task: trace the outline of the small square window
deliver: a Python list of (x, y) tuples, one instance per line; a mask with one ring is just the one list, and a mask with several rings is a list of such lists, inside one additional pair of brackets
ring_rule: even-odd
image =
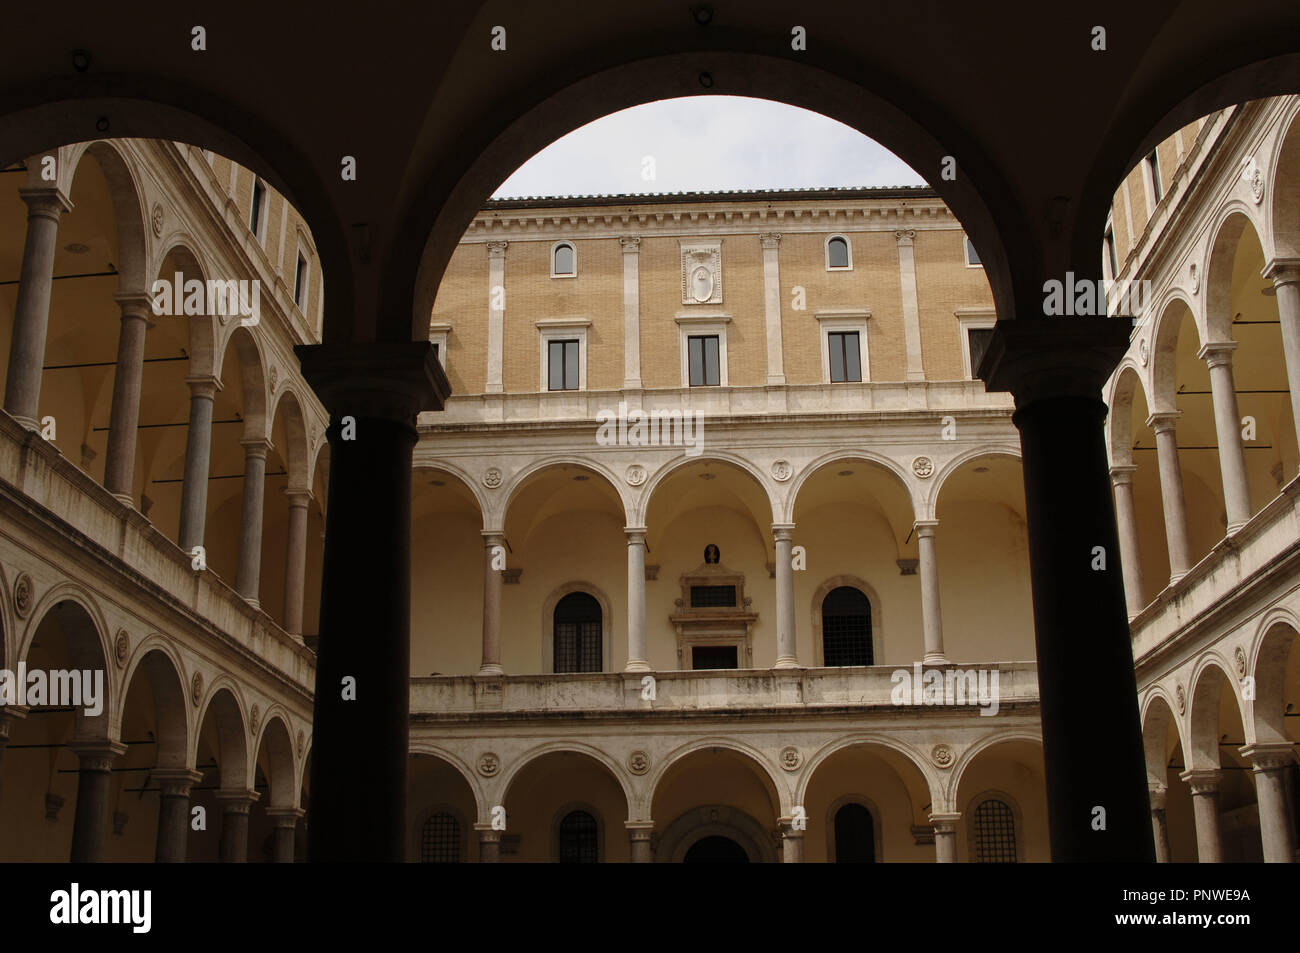
[(992, 339), (994, 330), (991, 326), (987, 328), (967, 328), (970, 362), (971, 378), (978, 378), (978, 369)]
[(296, 258), (293, 295), (295, 303), (301, 311), (305, 309), (307, 286), (306, 280), (307, 276), (307, 260), (300, 250)]
[(829, 332), (828, 339), (831, 382), (861, 382), (860, 342), (858, 331), (849, 332)]
[(1153, 150), (1145, 159), (1149, 176), (1154, 204), (1158, 204), (1163, 199), (1159, 160), (1157, 152)]
[(263, 240), (266, 198), (267, 190), (265, 185), (260, 178), (255, 178), (253, 189), (250, 219), (250, 230), (259, 241)]
[(579, 352), (580, 342), (575, 338), (565, 340), (549, 340), (548, 345), (548, 389), (554, 391), (579, 389)]
[(720, 386), (719, 365), (719, 338), (715, 335), (708, 336), (690, 336), (688, 341), (689, 383), (692, 386)]

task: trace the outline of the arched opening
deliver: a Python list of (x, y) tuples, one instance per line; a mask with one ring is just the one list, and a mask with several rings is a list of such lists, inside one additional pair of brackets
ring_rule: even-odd
[(839, 808), (834, 815), (835, 863), (870, 863), (876, 861), (875, 840), (875, 821), (868, 807), (860, 803), (850, 802)]
[(956, 804), (962, 815), (961, 824), (965, 829), (965, 837), (958, 836), (958, 857), (964, 861), (974, 863), (1016, 863), (1050, 861), (1042, 744), (1028, 739), (1016, 738), (998, 742), (982, 748), (963, 767), (956, 795)]
[(590, 594), (578, 591), (570, 593), (561, 598), (553, 611), (553, 655), (552, 671), (556, 673), (575, 672), (602, 672), (602, 611), (599, 602)]
[(872, 631), (871, 606), (865, 593), (853, 586), (839, 586), (825, 596), (821, 605), (823, 664), (829, 666), (873, 665), (871, 635)]
[(1191, 790), (1180, 776), (1186, 765), (1176, 718), (1166, 699), (1157, 694), (1148, 704), (1144, 713), (1143, 734), (1149, 788), (1152, 804), (1157, 842), (1157, 859), (1161, 860), (1159, 838), (1164, 837), (1168, 863), (1194, 863), (1197, 858), (1196, 834)]
[(571, 750), (552, 750), (530, 759), (510, 777), (503, 801), (508, 826), (501, 840), (500, 861), (545, 862), (627, 862), (630, 858), (630, 844), (621, 824), (628, 816), (628, 806), (622, 785), (609, 766), (588, 753)]
[(559, 842), (558, 860), (562, 863), (596, 863), (599, 859), (598, 825), (595, 817), (587, 811), (575, 810), (566, 813), (560, 822), (558, 834)]
[(435, 755), (415, 752), (409, 758), (407, 810), (410, 833), (408, 860), (421, 863), (464, 863), (478, 860), (478, 840), (473, 826), (480, 816), (473, 789), (460, 769), (450, 762)]
[[(779, 813), (780, 799), (769, 774), (748, 754), (722, 746), (698, 748), (671, 762), (660, 776), (655, 786), (651, 809), (659, 835), (654, 859), (659, 862), (683, 862), (690, 848), (707, 837), (720, 836), (739, 844), (751, 862), (775, 862), (778, 857), (772, 834)], [(707, 846), (701, 852), (713, 849)]]
[(687, 863), (749, 863), (750, 859), (744, 848), (732, 838), (720, 835), (710, 835), (701, 838), (693, 843), (687, 850), (683, 860)]
[(246, 839), (248, 828), (227, 817), (224, 800), (216, 795), (220, 792), (247, 792), (256, 781), (249, 775), (248, 729), (242, 707), (230, 689), (222, 685), (214, 691), (204, 707), (196, 749), (195, 769), (202, 777), (191, 789), (191, 806), (200, 808), (205, 824), (198, 830), (191, 824), (186, 858), (192, 862), (214, 862), (227, 859), (232, 849), (227, 831), (242, 830)]
[(412, 478), (412, 499), (411, 674), (417, 677), (438, 674), (460, 675), (476, 672), (480, 667), (484, 576), (483, 516), (477, 497), (463, 479), (443, 469), (418, 466)]
[(1236, 694), (1223, 668), (1211, 662), (1203, 667), (1191, 692), (1189, 722), (1190, 750), (1186, 765), (1194, 798), (1204, 798), (1207, 805), (1196, 825), (1197, 858), (1201, 863), (1219, 859), (1223, 862), (1259, 862), (1263, 859), (1258, 806), (1253, 776), (1253, 765), (1239, 750), (1245, 745), (1244, 728)]

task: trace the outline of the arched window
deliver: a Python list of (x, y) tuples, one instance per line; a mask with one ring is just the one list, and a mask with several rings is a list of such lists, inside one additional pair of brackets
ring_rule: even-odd
[(1013, 863), (1017, 861), (1016, 837), (1014, 813), (1009, 805), (997, 798), (987, 798), (976, 807), (974, 817), (976, 862), (987, 863)]
[(873, 665), (871, 614), (870, 604), (865, 594), (852, 586), (842, 586), (832, 590), (822, 601), (822, 617), (823, 660), (825, 666)]
[(459, 822), (452, 814), (445, 812), (438, 812), (431, 815), (423, 826), (421, 840), (421, 863), (457, 863), (461, 861), (460, 850), (461, 835)]
[(577, 810), (569, 813), (561, 820), (559, 834), (559, 862), (564, 863), (596, 863), (598, 859), (598, 831), (596, 819), (585, 811)]
[(851, 268), (850, 247), (847, 238), (840, 236), (833, 236), (827, 241), (826, 248), (827, 269), (847, 269)]
[(553, 248), (553, 260), (552, 277), (576, 276), (576, 252), (573, 245), (567, 242), (560, 242)]
[(602, 616), (600, 604), (593, 596), (584, 592), (571, 592), (558, 601), (554, 611), (553, 671), (557, 673), (572, 672), (602, 672)]
[(858, 803), (844, 804), (836, 813), (834, 822), (835, 840), (835, 862), (840, 863), (862, 863), (875, 861), (874, 821), (868, 808)]

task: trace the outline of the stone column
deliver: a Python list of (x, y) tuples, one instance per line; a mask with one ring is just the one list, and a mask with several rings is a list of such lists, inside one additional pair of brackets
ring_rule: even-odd
[(1290, 805), (1286, 790), (1286, 772), (1296, 759), (1291, 742), (1249, 745), (1240, 749), (1242, 755), (1253, 763), (1261, 837), (1265, 863), (1295, 863), (1294, 833), (1289, 815)]
[(251, 789), (219, 790), (214, 793), (215, 798), (222, 803), (222, 825), (220, 837), (220, 860), (224, 863), (245, 863), (247, 858), (249, 823), (249, 815), (252, 804), (260, 798), (259, 793)]
[(647, 655), (646, 632), (646, 604), (645, 575), (646, 527), (625, 527), (628, 550), (627, 568), (628, 578), (628, 661), (625, 671), (642, 672), (651, 670)]
[(799, 664), (797, 654), (794, 597), (793, 593), (792, 540), (795, 524), (772, 524), (775, 543), (776, 610), (777, 620), (777, 658), (774, 668), (797, 668)]
[(639, 262), (640, 238), (625, 236), (620, 238), (623, 254), (623, 277), (625, 372), (624, 389), (639, 389), (643, 386), (641, 376), (639, 321), (640, 317), (639, 296)]
[(214, 397), (223, 386), (214, 376), (191, 376), (185, 378), (191, 392), (190, 409), (178, 539), (180, 547), (188, 553), (194, 546), (203, 545), (206, 515)]
[(504, 307), (504, 264), (507, 241), (488, 241), (487, 246), (489, 258), (489, 279), (488, 288), (489, 300), (488, 323), (488, 362), (484, 392), (489, 393), (503, 393)]
[(245, 452), (245, 467), (236, 589), (247, 601), (256, 606), (260, 605), (260, 569), (264, 512), (266, 457), (272, 443), (264, 438), (249, 438), (240, 440)]
[(0, 709), (0, 785), (3, 781), (5, 755), (9, 741), (11, 731), (15, 723), (26, 716), (26, 709), (13, 706), (6, 706)]
[(110, 821), (110, 797), (112, 768), (117, 759), (128, 750), (123, 743), (103, 739), (70, 741), (66, 746), (78, 756), (79, 764), (77, 797), (70, 858), (72, 863), (95, 863), (103, 861), (103, 854)]
[(291, 634), (300, 636), (302, 632), (305, 590), (308, 508), (313, 496), (309, 490), (286, 488), (284, 491), (288, 499), (289, 509), (286, 548), (284, 601), (283, 614), (285, 630)]
[(1179, 777), (1189, 785), (1192, 793), (1198, 857), (1199, 863), (1220, 863), (1222, 859), (1221, 832), (1217, 797), (1221, 774), (1218, 769), (1185, 770)]
[(152, 771), (152, 778), (159, 786), (160, 800), (155, 855), (155, 863), (182, 863), (186, 861), (188, 838), (190, 827), (190, 798), (192, 785), (202, 779), (202, 773), (184, 768), (162, 768)]
[(104, 485), (109, 492), (129, 506), (134, 506), (133, 479), (142, 384), (144, 354), (151, 302), (146, 294), (115, 295), (121, 312), (121, 323), (114, 379)]
[(16, 299), (4, 401), (4, 409), (29, 429), (39, 429), (38, 410), (60, 215), (73, 209), (70, 200), (56, 188), (20, 188), (19, 194), (28, 207), (27, 230)]
[(479, 840), (479, 863), (498, 863), (500, 859), (500, 849), (501, 831), (492, 829), (490, 824), (474, 824)]
[(1170, 584), (1182, 578), (1191, 567), (1185, 503), (1176, 435), (1176, 421), (1181, 415), (1180, 411), (1151, 414), (1146, 421), (1155, 433), (1164, 518), (1170, 565)]
[(293, 863), (295, 859), (295, 850), (296, 828), (298, 821), (306, 813), (301, 808), (268, 808), (267, 813), (271, 818), (274, 826), (273, 841), (273, 858), (275, 863)]
[(784, 816), (778, 819), (782, 840), (782, 862), (787, 863), (804, 863), (804, 839), (805, 831), (794, 827), (793, 818)]
[(936, 862), (941, 863), (957, 863), (957, 825), (961, 817), (961, 813), (955, 812), (949, 813), (933, 813), (929, 817), (935, 836)]
[(780, 386), (786, 383), (783, 366), (782, 303), (779, 272), (779, 246), (781, 237), (780, 233), (762, 233), (759, 237), (762, 248), (764, 287), (767, 366), (767, 386)]
[(1241, 425), (1232, 370), (1232, 353), (1237, 347), (1237, 342), (1218, 342), (1204, 345), (1197, 354), (1209, 366), (1221, 471), (1224, 491), (1228, 533), (1233, 532), (1251, 518), (1251, 509), (1241, 436)]
[[(485, 543), (484, 564), (484, 587), (482, 629), (482, 663), (478, 675), (503, 675), (503, 668), (500, 662), (500, 642), (501, 602), (503, 582), (505, 537), (501, 532), (483, 530), (482, 534)], [(500, 568), (495, 568), (493, 564), (498, 559)]]
[[(1011, 390), (1017, 406), (1013, 419), (1021, 438), (1046, 787), (1052, 859), (1057, 862), (1154, 862), (1154, 848), (1135, 672), (1122, 573), (1116, 563), (1119, 545), (1103, 427), (1107, 411), (1101, 388), (1129, 346), (1130, 322), (1102, 317), (1045, 318), (1032, 314), (998, 323), (984, 363), (990, 390)], [(1107, 807), (1107, 830), (1094, 831), (1089, 820), (1096, 805)], [(1105, 568), (1095, 569), (1098, 547), (1106, 556)]]
[(654, 825), (653, 821), (627, 821), (624, 826), (628, 832), (630, 843), (630, 863), (649, 863), (653, 861), (652, 838)]
[(1139, 541), (1133, 495), (1132, 479), (1137, 467), (1133, 465), (1111, 466), (1110, 473), (1114, 494), (1121, 549), (1122, 564), (1129, 618), (1136, 616), (1144, 606), (1144, 583), (1142, 575)]
[(1264, 277), (1273, 281), (1276, 297), (1294, 424), (1297, 430), (1297, 439), (1300, 439), (1300, 259), (1276, 259), (1265, 268)]
[(1158, 863), (1170, 863), (1166, 813), (1167, 789), (1164, 785), (1150, 784), (1149, 789), (1150, 806), (1156, 857)]
[[(411, 488), (417, 412), (442, 409), (451, 387), (429, 341), (386, 341), (361, 344), (342, 342), (296, 346), (305, 378), (332, 416), (327, 435), (331, 447), (321, 605), (314, 703), (309, 850), (310, 861), (405, 861), (409, 715)], [(351, 439), (343, 440), (342, 417), (352, 417)], [(340, 687), (346, 678), (356, 691), (345, 699)]]
[(899, 263), (902, 298), (904, 337), (906, 353), (906, 379), (910, 381), (925, 381), (922, 358), (920, 326), (914, 255), (914, 230), (897, 230), (895, 234), (898, 246)]
[(946, 660), (943, 641), (941, 607), (935, 535), (938, 520), (920, 520), (915, 522), (918, 544), (919, 567), (922, 601), (922, 618), (924, 653), (923, 661), (927, 664), (945, 664)]

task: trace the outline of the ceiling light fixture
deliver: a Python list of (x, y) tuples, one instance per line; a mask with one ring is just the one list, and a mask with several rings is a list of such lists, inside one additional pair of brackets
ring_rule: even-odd
[(71, 254), (79, 255), (87, 253), (89, 250), (89, 246), (83, 243), (73, 242), (64, 246), (64, 250)]

